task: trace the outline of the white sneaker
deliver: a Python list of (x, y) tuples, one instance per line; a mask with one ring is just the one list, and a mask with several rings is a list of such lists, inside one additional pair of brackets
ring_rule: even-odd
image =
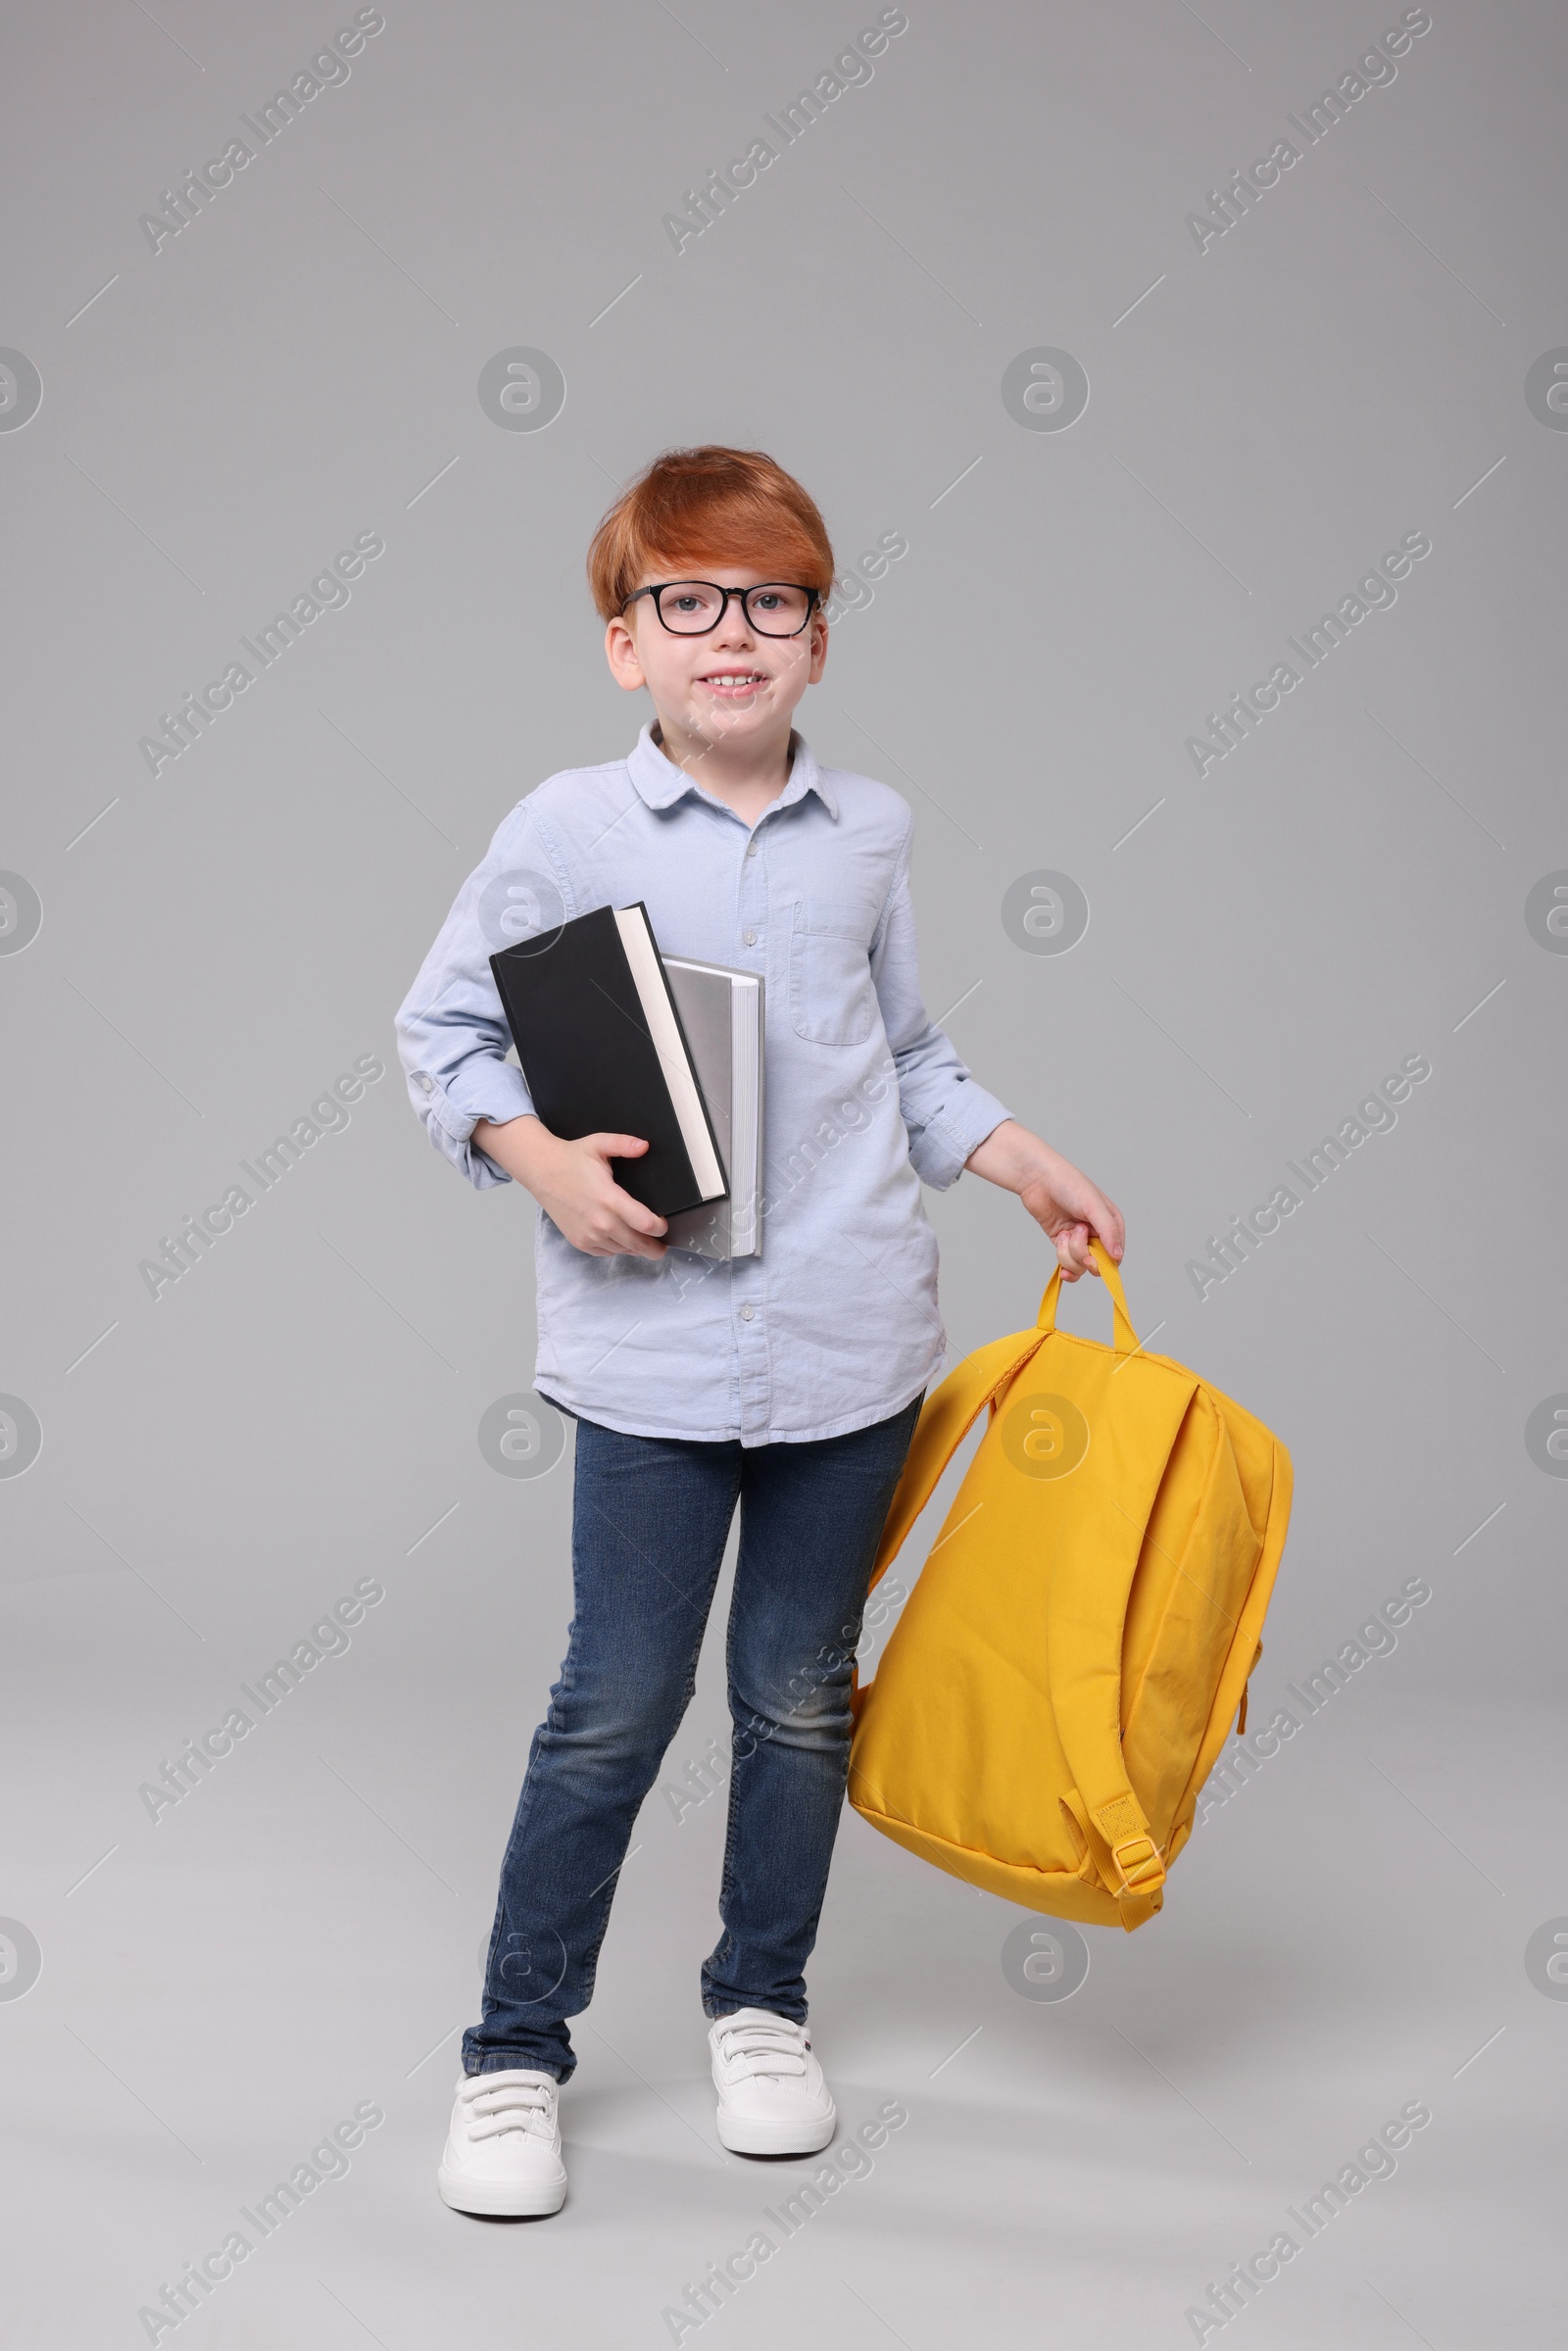
[(779, 2014), (749, 2007), (713, 2021), (709, 2033), (713, 2079), (718, 2091), (717, 2131), (721, 2143), (731, 2151), (766, 2155), (794, 2155), (815, 2152), (829, 2143), (836, 2128), (836, 2108), (805, 2027)]
[(510, 2069), (460, 2079), (447, 2141), (438, 2173), (440, 2198), (453, 2210), (482, 2215), (522, 2217), (555, 2214), (565, 2200), (566, 2177), (562, 2155), (558, 2108), (559, 2083), (550, 2074), (539, 2070)]

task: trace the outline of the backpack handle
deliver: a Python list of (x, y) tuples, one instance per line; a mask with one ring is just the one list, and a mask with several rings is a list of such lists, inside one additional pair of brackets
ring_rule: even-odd
[[(1090, 1248), (1112, 1301), (1114, 1346), (1117, 1354), (1129, 1355), (1139, 1350), (1141, 1343), (1132, 1324), (1119, 1271), (1099, 1238), (1091, 1236)], [(1046, 1287), (1037, 1320), (1038, 1328), (1047, 1333), (1054, 1332), (1056, 1310), (1061, 1285), (1061, 1270), (1059, 1262)]]

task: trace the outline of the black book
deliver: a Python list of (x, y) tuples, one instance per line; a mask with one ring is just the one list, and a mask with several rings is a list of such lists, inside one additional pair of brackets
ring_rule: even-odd
[(609, 1162), (618, 1185), (655, 1213), (667, 1218), (726, 1195), (726, 1175), (684, 1028), (643, 903), (622, 908), (600, 907), (491, 955), (490, 963), (535, 1111), (550, 1132), (571, 1141), (605, 1130), (646, 1137), (650, 1148), (643, 1155)]

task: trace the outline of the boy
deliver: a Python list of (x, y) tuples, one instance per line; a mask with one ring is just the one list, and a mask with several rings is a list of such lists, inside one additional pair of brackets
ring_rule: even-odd
[[(1091, 1232), (1120, 1258), (1123, 1221), (1112, 1203), (974, 1081), (920, 1001), (908, 871), (913, 814), (897, 791), (856, 773), (820, 768), (790, 717), (824, 666), (834, 558), (818, 510), (798, 482), (760, 453), (709, 447), (662, 455), (605, 515), (587, 564), (613, 677), (629, 693), (647, 688), (655, 713), (628, 759), (552, 776), (512, 811), (461, 892), (397, 1018), (400, 1053), (428, 1138), (480, 1189), (514, 1179), (536, 1200), (537, 1392), (577, 1421), (572, 1542), (575, 1603), (566, 1656), (533, 1743), (501, 1881), (479, 2026), (468, 2031), (438, 2190), (451, 2208), (481, 2214), (550, 2214), (565, 2199), (557, 2094), (576, 2065), (564, 2020), (584, 2009), (632, 1825), (692, 1693), (702, 1640), (737, 1499), (742, 1528), (727, 1640), (733, 1761), (718, 1943), (701, 1972), (722, 2144), (744, 2154), (812, 2153), (832, 2139), (836, 2110), (808, 2034), (804, 1967), (813, 1945), (848, 1774), (850, 1682), (871, 1563), (926, 1389), (945, 1357), (934, 1239), (918, 1187), (949, 1188), (965, 1166), (1017, 1195), (1054, 1243), (1067, 1282), (1093, 1270)], [(764, 975), (766, 1180), (760, 1254), (717, 1263), (664, 1244), (665, 1223), (617, 1186), (612, 1165), (648, 1148), (631, 1134), (558, 1139), (534, 1115), (488, 966), (490, 953), (594, 907), (641, 901), (663, 950)]]

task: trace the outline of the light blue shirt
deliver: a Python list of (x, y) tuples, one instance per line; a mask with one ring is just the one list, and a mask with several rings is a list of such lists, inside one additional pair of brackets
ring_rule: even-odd
[(661, 951), (756, 971), (764, 979), (764, 1186), (760, 1254), (718, 1262), (673, 1247), (660, 1259), (579, 1252), (542, 1210), (535, 1223), (538, 1391), (573, 1412), (628, 1434), (759, 1445), (835, 1437), (892, 1415), (932, 1382), (948, 1347), (938, 1303), (938, 1247), (919, 1187), (951, 1188), (971, 1152), (1010, 1111), (975, 1081), (921, 1001), (909, 871), (914, 814), (899, 791), (856, 772), (822, 768), (798, 734), (788, 785), (752, 827), (669, 761), (645, 726), (628, 759), (555, 774), (513, 808), (463, 888), (396, 1017), (397, 1041), (412, 1102), (433, 1144), (480, 1190), (512, 1179), (469, 1140), (478, 1118), (502, 1124), (532, 1109), (487, 958), (504, 946), (597, 907), (645, 902)]

